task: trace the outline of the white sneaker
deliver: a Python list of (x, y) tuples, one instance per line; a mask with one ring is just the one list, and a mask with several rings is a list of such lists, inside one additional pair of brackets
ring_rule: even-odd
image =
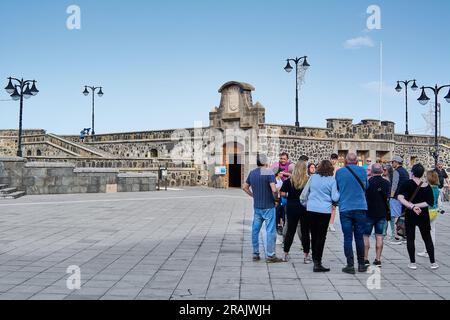
[(332, 232), (336, 232), (336, 230), (334, 226), (335, 225), (329, 225), (329, 230)]
[(417, 266), (416, 263), (410, 263), (409, 265), (408, 263), (408, 268), (413, 270), (417, 270)]
[(427, 252), (425, 251), (426, 252), (421, 252), (417, 253), (418, 256), (426, 258), (429, 258), (429, 256)]
[(432, 265), (431, 263), (431, 269), (433, 269), (434, 270), (439, 268), (439, 265), (437, 263), (433, 263)]
[(389, 244), (394, 245), (402, 245), (402, 242), (401, 241), (393, 240), (389, 242)]

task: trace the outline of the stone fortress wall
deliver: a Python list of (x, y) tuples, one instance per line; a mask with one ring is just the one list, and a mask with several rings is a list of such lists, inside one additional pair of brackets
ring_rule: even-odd
[[(222, 96), (219, 107), (215, 107), (210, 114), (210, 123), (208, 127), (104, 134), (95, 136), (95, 140), (88, 136), (82, 144), (78, 136), (59, 136), (50, 134), (43, 130), (25, 130), (23, 143), (25, 160), (32, 163), (59, 162), (71, 164), (76, 168), (104, 168), (115, 169), (119, 172), (137, 172), (158, 173), (160, 166), (168, 166), (168, 182), (170, 186), (204, 186), (227, 187), (230, 176), (216, 176), (214, 167), (225, 166), (232, 171), (230, 155), (237, 154), (241, 160), (241, 182), (251, 169), (255, 167), (256, 155), (258, 151), (266, 152), (273, 161), (277, 160), (280, 151), (287, 151), (295, 162), (301, 155), (308, 155), (315, 164), (324, 159), (328, 159), (332, 153), (338, 153), (342, 162), (347, 152), (352, 151), (357, 153), (361, 162), (369, 157), (373, 160), (388, 161), (396, 154), (404, 157), (407, 167), (418, 161), (431, 168), (434, 164), (430, 149), (434, 142), (434, 137), (427, 136), (395, 134), (395, 124), (389, 121), (367, 120), (354, 124), (352, 119), (328, 119), (325, 128), (309, 128), (265, 123), (265, 108), (258, 102), (253, 104), (251, 93), (254, 89), (251, 85), (233, 81), (222, 86), (219, 91)], [(15, 156), (17, 145), (17, 130), (0, 130), (0, 157)], [(442, 137), (440, 141), (440, 154), (447, 167), (450, 166), (450, 139)], [(195, 158), (200, 151), (201, 159)], [(257, 142), (248, 141), (256, 137)]]
[[(397, 135), (393, 133), (393, 123), (387, 122), (381, 124), (372, 122), (353, 125), (350, 120), (345, 120), (347, 127), (334, 130), (334, 123), (342, 124), (344, 120), (336, 119), (329, 119), (327, 128), (299, 128), (288, 126), (268, 124), (259, 129), (260, 134), (268, 138), (261, 143), (267, 145), (270, 159), (276, 160), (280, 150), (288, 152), (294, 161), (304, 154), (310, 156), (312, 162), (318, 162), (329, 157), (332, 152), (342, 155), (350, 150), (357, 152), (363, 152), (363, 156), (377, 159), (388, 160), (397, 154), (403, 156), (408, 167), (414, 162), (420, 162), (430, 167), (435, 163), (430, 154), (430, 146), (434, 141), (433, 137), (423, 136), (411, 136)], [(166, 131), (152, 131), (140, 133), (131, 133), (113, 134), (98, 136), (95, 142), (86, 142), (86, 146), (110, 153), (110, 157), (78, 155), (75, 149), (70, 153), (44, 141), (45, 134), (39, 133), (39, 139), (36, 135), (25, 136), (24, 153), (29, 162), (62, 162), (71, 163), (80, 168), (111, 168), (124, 171), (149, 172), (158, 173), (159, 165), (167, 166), (169, 170), (169, 186), (185, 186), (208, 185), (209, 173), (205, 166), (194, 164), (193, 159), (183, 159), (175, 163), (171, 157), (171, 152), (177, 143), (171, 136), (175, 130)], [(7, 138), (0, 130), (1, 156), (13, 156), (16, 151), (15, 137), (11, 134)], [(441, 157), (449, 166), (450, 162), (450, 141), (446, 138), (441, 138)], [(77, 136), (62, 137), (81, 145)], [(203, 128), (202, 133), (207, 132), (208, 128)], [(191, 134), (194, 129), (187, 129)]]

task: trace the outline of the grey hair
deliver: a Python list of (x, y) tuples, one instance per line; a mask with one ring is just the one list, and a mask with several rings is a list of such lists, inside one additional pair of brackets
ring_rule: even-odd
[(379, 175), (383, 173), (383, 169), (381, 165), (382, 164), (376, 163), (372, 165), (372, 174), (375, 175)]
[(356, 164), (357, 162), (357, 155), (354, 153), (348, 153), (346, 157), (346, 159), (347, 163), (352, 164)]
[(258, 166), (264, 166), (268, 164), (269, 164), (269, 160), (267, 156), (268, 155), (262, 154), (258, 154), (257, 158)]

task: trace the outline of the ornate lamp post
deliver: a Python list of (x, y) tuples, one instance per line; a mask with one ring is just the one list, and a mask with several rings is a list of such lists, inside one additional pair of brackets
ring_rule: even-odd
[[(439, 160), (439, 153), (438, 130), (438, 96), (441, 90), (445, 88), (450, 88), (450, 85), (439, 86), (437, 85), (434, 87), (422, 87), (422, 93), (418, 100), (422, 105), (427, 105), (430, 100), (430, 99), (426, 94), (426, 89), (432, 90), (435, 96), (435, 149), (433, 153), (433, 156), (435, 160), (435, 164), (436, 168)], [(450, 89), (448, 93), (444, 98), (448, 103), (450, 103)]]
[[(39, 91), (36, 87), (36, 80), (27, 80), (10, 77), (8, 79), (9, 81), (7, 86), (5, 89), (8, 94), (10, 94), (11, 98), (15, 101), (20, 101), (19, 126), (19, 130), (18, 145), (17, 156), (21, 158), (23, 154), (22, 151), (22, 134), (23, 112), (23, 104), (24, 98), (27, 99), (37, 95)], [(29, 87), (31, 83), (31, 88)]]
[(99, 97), (102, 97), (104, 94), (102, 90), (102, 87), (86, 86), (85, 85), (85, 89), (83, 93), (86, 96), (90, 95), (89, 94), (88, 88), (89, 89), (92, 91), (92, 137), (94, 141), (95, 131), (95, 94), (96, 90), (99, 90), (97, 94), (98, 94)]
[(409, 135), (408, 122), (408, 87), (411, 82), (413, 83), (411, 87), (411, 88), (413, 91), (417, 91), (418, 89), (415, 78), (414, 80), (398, 81), (397, 82), (396, 92), (401, 92), (402, 90), (402, 86), (400, 85), (401, 83), (404, 84), (405, 88), (406, 114), (406, 128), (405, 135)]
[(299, 65), (302, 60), (303, 62), (301, 68), (306, 71), (310, 66), (310, 65), (307, 61), (307, 56), (304, 56), (304, 57), (292, 59), (287, 59), (287, 64), (285, 68), (284, 68), (286, 72), (290, 73), (293, 69), (293, 68), (290, 63), (291, 61), (295, 63), (296, 71), (296, 121), (295, 126), (297, 127), (301, 126), (299, 124), (299, 116), (298, 112), (299, 108), (298, 106), (299, 102), (299, 75), (300, 77), (299, 70), (300, 72)]

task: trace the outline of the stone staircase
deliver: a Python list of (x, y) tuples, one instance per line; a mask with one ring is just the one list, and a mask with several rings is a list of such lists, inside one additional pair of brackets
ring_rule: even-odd
[(23, 191), (18, 191), (17, 188), (9, 188), (8, 185), (4, 184), (0, 184), (0, 200), (3, 199), (16, 199), (21, 197), (25, 195), (25, 192)]
[(50, 133), (46, 135), (46, 140), (47, 142), (57, 146), (64, 150), (69, 150), (69, 152), (82, 157), (84, 157), (112, 158), (116, 157), (116, 156), (92, 145), (84, 144), (58, 136)]

